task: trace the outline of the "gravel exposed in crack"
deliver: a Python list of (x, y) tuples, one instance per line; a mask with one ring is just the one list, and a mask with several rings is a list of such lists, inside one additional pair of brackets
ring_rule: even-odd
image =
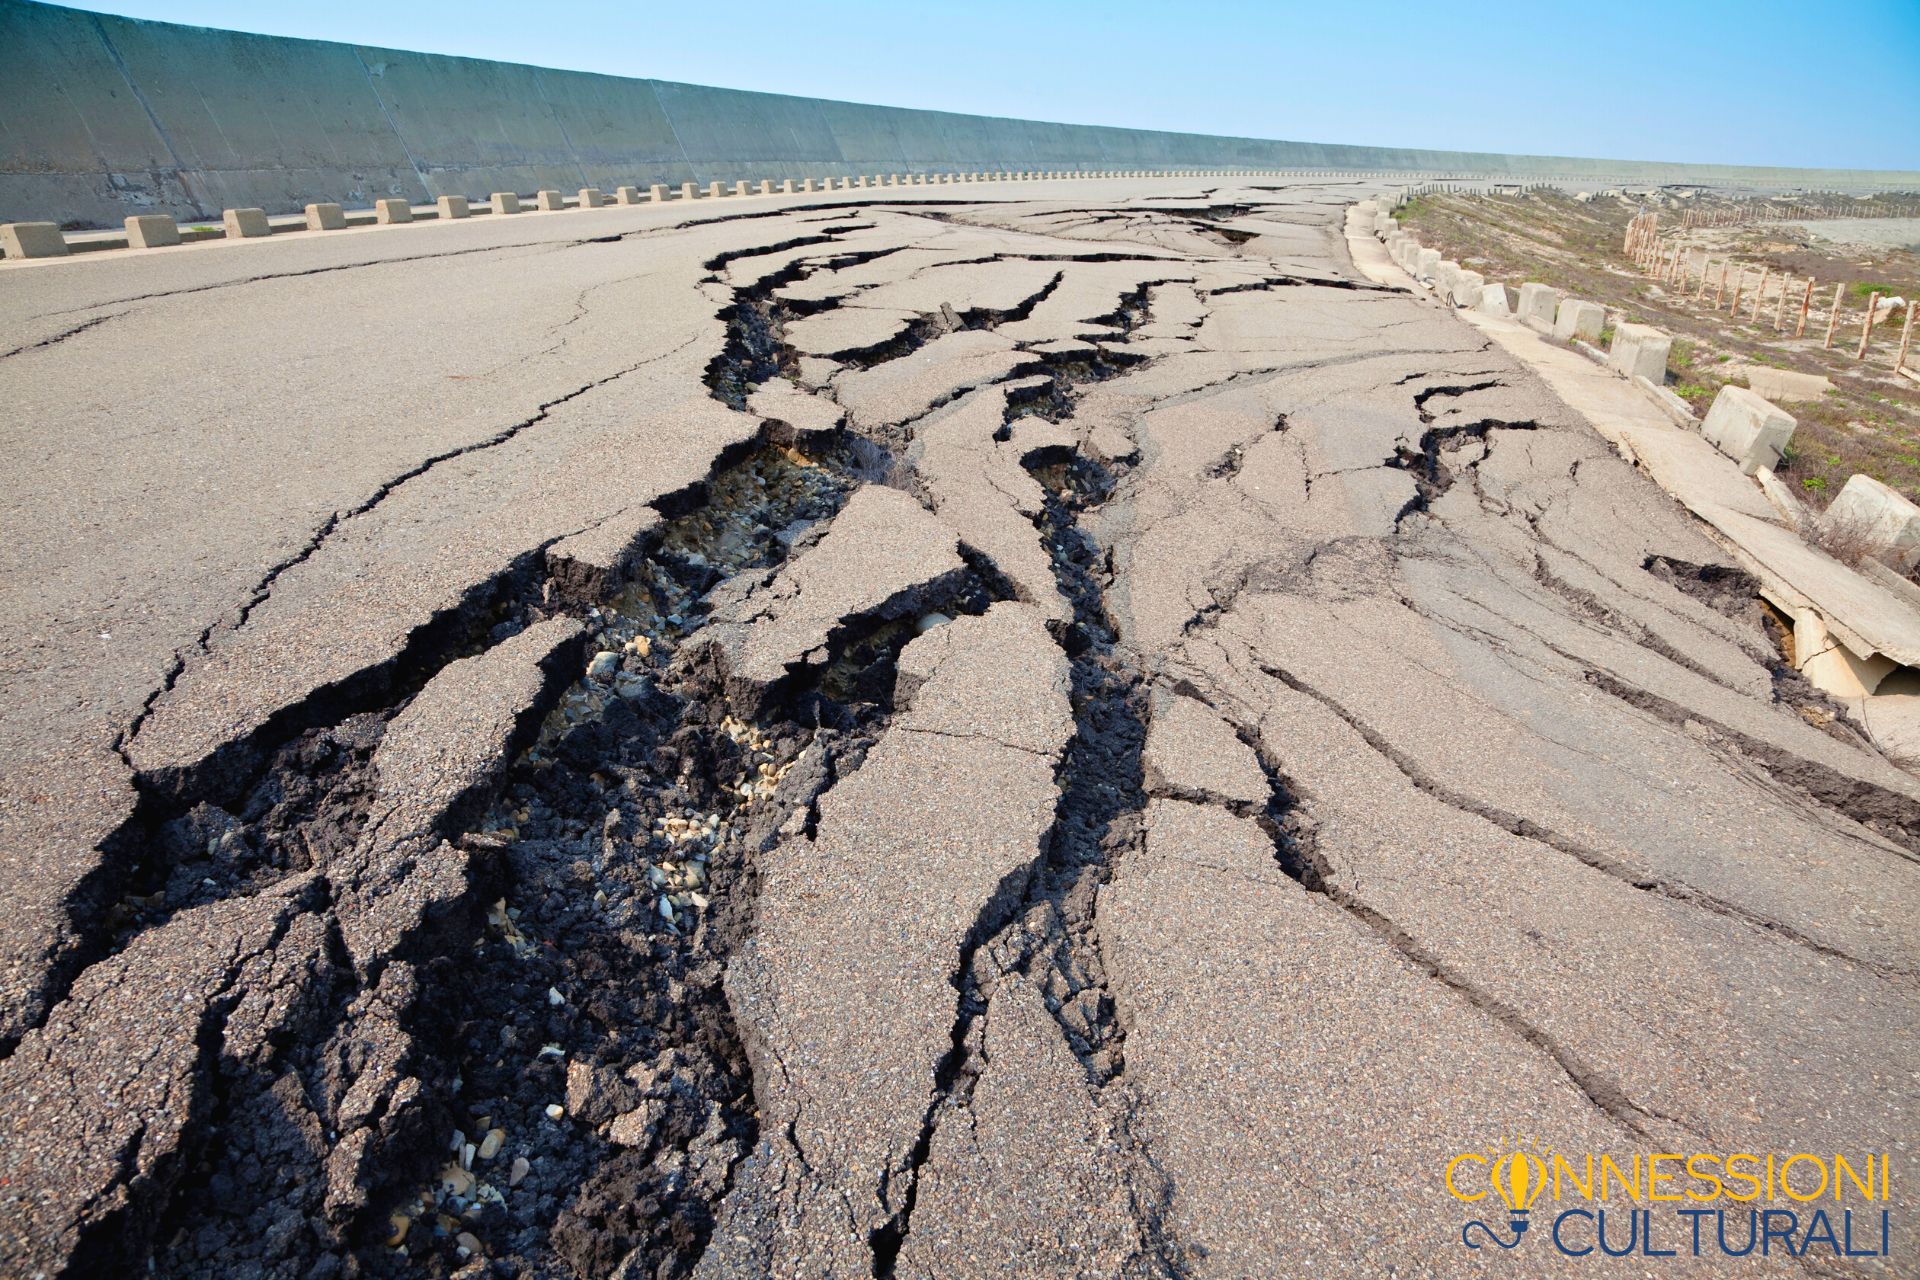
[[(371, 799), (370, 761), (387, 723), (438, 669), (561, 609), (586, 622), (598, 657), (555, 709), (478, 828), (457, 836), (474, 868), (462, 905), (388, 961), (410, 971), (396, 1010), (410, 1076), (404, 1108), (378, 1121), (363, 1210), (332, 1214), (315, 1160), (335, 1140), (330, 1124), (362, 1066), (354, 1026), (373, 1013), (336, 932), (276, 1078), (219, 1072), (177, 1177), (167, 1179), (147, 1264), (154, 1275), (535, 1273), (684, 1275), (701, 1255), (716, 1205), (757, 1130), (747, 1070), (719, 982), (729, 951), (750, 925), (754, 855), (783, 820), (857, 762), (890, 711), (894, 659), (913, 629), (851, 620), (834, 634), (826, 666), (753, 725), (730, 715), (712, 673), (679, 652), (704, 621), (706, 596), (732, 574), (767, 571), (820, 534), (855, 485), (890, 467), (883, 451), (850, 437), (769, 433), (694, 491), (658, 505), (671, 516), (616, 595), (588, 604), (523, 563), (378, 677), (300, 710), (245, 754), (151, 792), (117, 873), (121, 898), (92, 952), (110, 951), (183, 909), (263, 887), (353, 847)], [(736, 295), (723, 354), (708, 374), (714, 397), (733, 404), (791, 364), (772, 290), (814, 268), (803, 263)], [(991, 591), (973, 575), (939, 605), (952, 615), (983, 610)], [(117, 1245), (130, 1262), (146, 1251), (132, 1238)]]

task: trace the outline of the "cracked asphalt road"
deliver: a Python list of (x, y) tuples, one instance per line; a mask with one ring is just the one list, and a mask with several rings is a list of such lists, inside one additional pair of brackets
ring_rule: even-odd
[[(1183, 179), (609, 209), (91, 258), (0, 272), (0, 370), (14, 478), (0, 508), (0, 1274), (722, 1277), (1475, 1275), (1504, 1263), (1463, 1246), (1445, 1163), (1518, 1134), (1556, 1151), (1892, 1153), (1892, 1213), (1911, 1214), (1920, 782), (1804, 709), (1755, 615), (1700, 579), (1722, 551), (1540, 382), (1429, 301), (1366, 283), (1346, 259), (1341, 218), (1364, 187)], [(1920, 1254), (1896, 1231), (1891, 1257), (1804, 1267), (1909, 1273)], [(1658, 1273), (1746, 1274), (1787, 1263), (1667, 1259)]]

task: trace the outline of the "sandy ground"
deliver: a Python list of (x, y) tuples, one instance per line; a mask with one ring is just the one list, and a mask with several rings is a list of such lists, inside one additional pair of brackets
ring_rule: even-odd
[(1874, 250), (1897, 249), (1920, 252), (1920, 219), (1890, 218), (1886, 219), (1836, 219), (1803, 223), (1812, 239), (1838, 245), (1855, 245)]

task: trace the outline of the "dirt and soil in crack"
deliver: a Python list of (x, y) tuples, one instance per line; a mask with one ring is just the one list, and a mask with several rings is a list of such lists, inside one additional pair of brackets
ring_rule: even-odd
[[(401, 1013), (417, 1104), (383, 1125), (365, 1212), (329, 1222), (316, 1161), (333, 1139), (329, 1126), (366, 1053), (353, 1036), (367, 997), (339, 955), (280, 1076), (222, 1075), (203, 1121), (204, 1136), (155, 1232), (154, 1271), (165, 1274), (449, 1274), (477, 1256), (510, 1273), (605, 1275), (637, 1249), (644, 1274), (681, 1275), (701, 1253), (715, 1205), (756, 1132), (748, 1072), (718, 983), (729, 951), (745, 929), (754, 852), (840, 761), (856, 760), (891, 700), (890, 661), (900, 645), (853, 628), (830, 668), (835, 696), (802, 687), (759, 725), (732, 718), (702, 665), (679, 657), (703, 623), (707, 593), (730, 574), (769, 568), (827, 524), (853, 486), (854, 457), (825, 443), (811, 451), (769, 441), (712, 478), (699, 504), (664, 528), (633, 579), (615, 598), (576, 611), (607, 661), (569, 687), (509, 776), (499, 800), (457, 840), (472, 856), (472, 883), (457, 913), (388, 959), (414, 966), (413, 996)], [(129, 911), (170, 913), (216, 892), (208, 867), (231, 865), (228, 892), (314, 864), (352, 844), (370, 798), (370, 755), (402, 702), (303, 733), (273, 754), (267, 773), (227, 809), (201, 801), (162, 825), (160, 845), (183, 853), (136, 876)], [(484, 637), (496, 643), (546, 611), (528, 604)], [(830, 763), (790, 771), (808, 742)], [(978, 601), (954, 600), (951, 612), (978, 611)]]
[[(720, 984), (731, 949), (750, 930), (755, 858), (788, 816), (855, 767), (891, 714), (894, 661), (914, 627), (850, 620), (835, 631), (825, 667), (783, 687), (754, 723), (730, 714), (719, 674), (696, 641), (712, 589), (734, 574), (765, 573), (821, 535), (853, 487), (897, 471), (882, 448), (837, 431), (799, 439), (777, 426), (683, 501), (616, 594), (592, 604), (563, 599), (566, 585), (527, 571), (467, 615), (439, 652), (377, 682), (356, 704), (313, 709), (285, 742), (249, 744), (258, 766), (247, 778), (176, 779), (150, 806), (100, 955), (191, 906), (259, 889), (352, 849), (373, 798), (372, 759), (388, 723), (441, 665), (499, 643), (542, 617), (564, 612), (586, 624), (596, 667), (565, 691), (485, 814), (448, 833), (471, 857), (471, 883), (460, 902), (384, 960), (412, 971), (398, 998), (407, 1099), (380, 1122), (358, 1212), (329, 1212), (325, 1161), (343, 1098), (374, 1050), (354, 1037), (373, 997), (346, 956), (337, 928), (274, 1070), (221, 1060), (203, 1082), (185, 1155), (170, 1177), (144, 1188), (151, 1245), (123, 1239), (113, 1251), (162, 1275), (447, 1274), (479, 1265), (496, 1274), (685, 1275), (703, 1252), (717, 1206), (758, 1131), (748, 1069)], [(793, 364), (779, 333), (791, 310), (770, 295), (816, 262), (735, 292), (725, 348), (707, 374), (713, 396), (733, 405)], [(933, 605), (948, 616), (979, 612), (998, 597), (982, 564)]]

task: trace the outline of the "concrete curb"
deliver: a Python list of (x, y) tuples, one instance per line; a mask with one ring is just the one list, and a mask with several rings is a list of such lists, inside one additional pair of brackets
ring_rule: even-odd
[(346, 209), (334, 202), (309, 203), (301, 213), (269, 215), (260, 209), (226, 209), (219, 229), (197, 223), (183, 227), (170, 215), (140, 215), (128, 219), (123, 231), (64, 232), (52, 222), (0, 223), (0, 257), (8, 261), (65, 257), (71, 254), (130, 248), (147, 249), (221, 239), (237, 239), (514, 214), (534, 209), (550, 212), (699, 200), (734, 199), (964, 183), (1221, 177), (1307, 177), (1319, 175), (1287, 170), (1169, 170), (1149, 171), (1092, 170), (1035, 172), (965, 171), (722, 181), (684, 182), (675, 197), (665, 184), (651, 184), (644, 193), (636, 186), (620, 186), (611, 198), (598, 188), (583, 188), (572, 196), (551, 188), (532, 193), (492, 192), (484, 201), (447, 194), (430, 205), (413, 205), (398, 198), (381, 198), (370, 209)]

